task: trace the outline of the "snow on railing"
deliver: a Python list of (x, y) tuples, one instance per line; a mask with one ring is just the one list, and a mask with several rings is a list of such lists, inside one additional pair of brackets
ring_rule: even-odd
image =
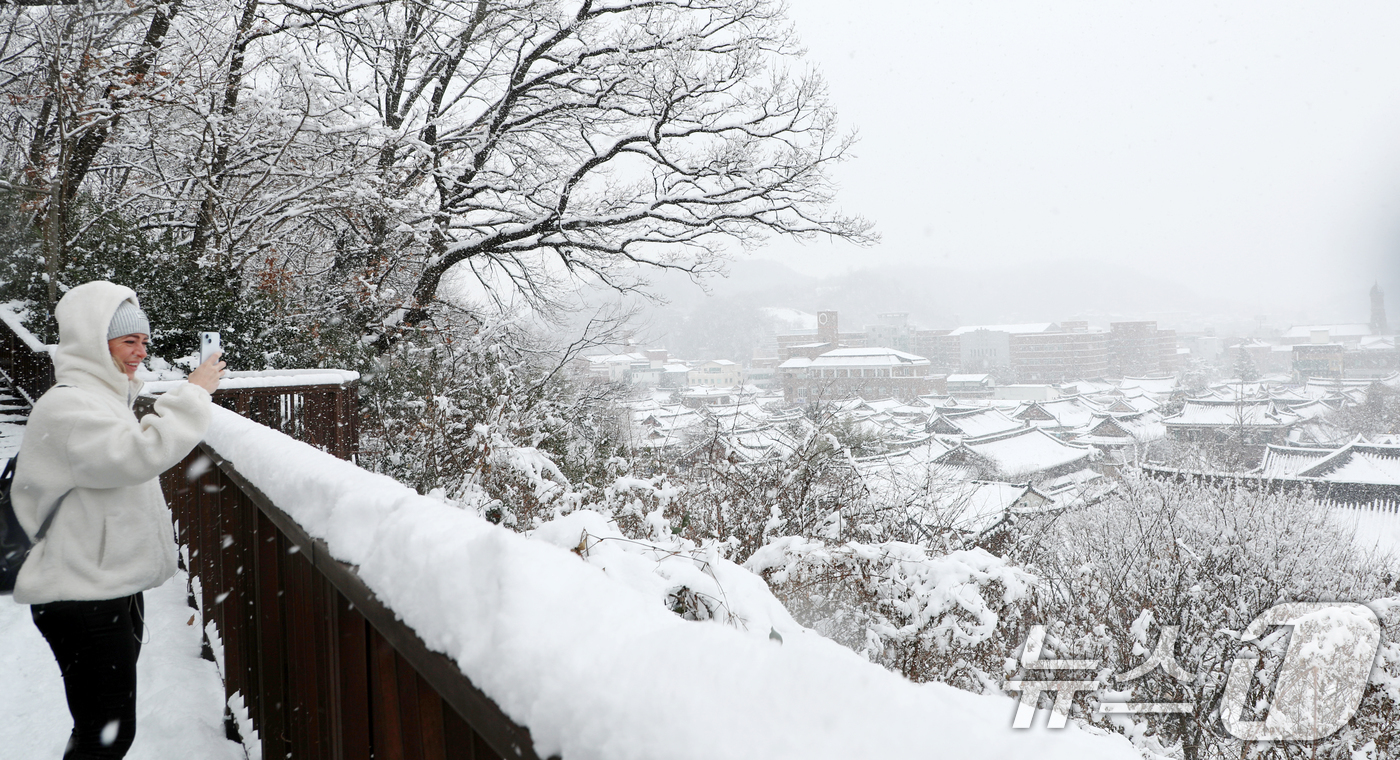
[[(242, 371), (229, 372), (214, 395), (215, 404), (347, 460), (358, 451), (358, 372), (334, 369), (291, 369), (287, 370)], [(186, 381), (175, 370), (145, 371), (149, 379), (143, 387), (143, 394), (159, 395)]]
[[(219, 470), (272, 506), (264, 514), (285, 514), (290, 530), (315, 543), (315, 564), (343, 569), (404, 626), (398, 643), (442, 654), (454, 673), (418, 672), (422, 679), (484, 696), (521, 731), (504, 737), (528, 737), (537, 755), (570, 758), (777, 758), (963, 756), (998, 758), (1138, 758), (1122, 736), (1097, 736), (1080, 729), (1022, 731), (1010, 729), (1014, 703), (1010, 698), (972, 695), (941, 684), (915, 684), (794, 623), (759, 578), (722, 559), (712, 561), (711, 577), (725, 580), (730, 594), (748, 596), (748, 626), (683, 620), (646, 592), (634, 577), (642, 566), (622, 558), (586, 562), (570, 548), (602, 530), (594, 513), (574, 513), (540, 527), (531, 538), (492, 524), (471, 512), (427, 496), (218, 408), (205, 443)], [(523, 749), (492, 744), (505, 757)], [(225, 567), (224, 580), (243, 576), (237, 573)]]
[(22, 324), (26, 313), (21, 302), (13, 301), (0, 305), (0, 320), (31, 350), (37, 353), (52, 353), (53, 346), (48, 346), (35, 336)]
[[(226, 391), (303, 386), (330, 385), (347, 385), (360, 379), (359, 372), (335, 369), (288, 369), (286, 370), (229, 371), (220, 382), (220, 390)], [(143, 393), (162, 394), (183, 382), (183, 378), (149, 380), (144, 384)]]

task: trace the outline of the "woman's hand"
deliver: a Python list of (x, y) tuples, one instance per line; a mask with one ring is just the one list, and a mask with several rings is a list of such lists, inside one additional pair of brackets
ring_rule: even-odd
[(222, 351), (215, 353), (188, 376), (187, 381), (205, 389), (211, 394), (217, 390), (224, 369), (226, 365), (221, 359)]

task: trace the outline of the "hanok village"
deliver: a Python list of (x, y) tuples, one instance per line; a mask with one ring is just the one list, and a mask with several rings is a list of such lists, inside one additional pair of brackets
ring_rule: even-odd
[(1400, 436), (1357, 433), (1352, 421), (1400, 390), (1400, 351), (1385, 316), (1384, 295), (1378, 285), (1372, 289), (1368, 323), (1292, 326), (1269, 335), (1232, 340), (1208, 334), (1178, 334), (1151, 321), (1112, 322), (1105, 331), (1082, 321), (960, 326), (954, 329), (918, 329), (903, 312), (886, 314), (860, 331), (842, 331), (837, 311), (818, 312), (810, 328), (775, 334), (743, 365), (733, 359), (681, 360), (658, 348), (633, 348), (584, 357), (575, 368), (583, 375), (635, 385), (628, 424), (632, 449), (681, 464), (720, 459), (742, 466), (788, 455), (822, 418), (833, 419), (868, 442), (850, 464), (854, 476), (878, 494), (882, 482), (935, 472), (945, 500), (956, 501), (962, 529), (976, 536), (1027, 512), (1063, 509), (1110, 492), (1113, 472), (1132, 464), (1160, 477), (1251, 483), (1263, 488), (1305, 492), (1340, 507), (1392, 511), (1400, 507)]

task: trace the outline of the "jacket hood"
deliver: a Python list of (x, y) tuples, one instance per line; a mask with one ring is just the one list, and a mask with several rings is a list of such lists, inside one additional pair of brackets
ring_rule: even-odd
[(115, 364), (108, 348), (106, 334), (115, 311), (124, 300), (139, 306), (135, 292), (129, 288), (105, 281), (93, 281), (72, 288), (58, 302), (55, 311), (60, 337), (54, 360), (56, 383), (93, 389), (106, 388), (124, 398), (128, 397), (132, 382)]

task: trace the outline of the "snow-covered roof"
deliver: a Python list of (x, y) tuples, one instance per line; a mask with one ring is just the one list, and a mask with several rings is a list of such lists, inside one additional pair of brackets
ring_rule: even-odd
[(1009, 431), (1026, 427), (1026, 422), (1010, 417), (999, 409), (989, 407), (972, 411), (941, 411), (928, 424), (930, 430), (947, 435), (962, 435), (970, 437), (980, 437)]
[(1116, 389), (1117, 385), (1110, 381), (1099, 379), (1090, 379), (1086, 380), (1076, 380), (1066, 384), (1066, 392), (1069, 392), (1068, 388), (1072, 386), (1074, 391), (1082, 395), (1089, 395), (1099, 393), (1104, 393)]
[(721, 442), (727, 453), (744, 462), (753, 462), (772, 457), (784, 457), (794, 452), (801, 442), (781, 427), (769, 426), (762, 428), (721, 435)]
[(584, 359), (594, 365), (621, 364), (629, 364), (637, 362), (645, 362), (649, 361), (645, 354), (637, 353), (622, 353), (618, 354), (606, 354), (583, 356)]
[(1173, 393), (1177, 386), (1177, 380), (1175, 376), (1166, 377), (1124, 377), (1119, 387), (1124, 390), (1140, 388), (1150, 393), (1165, 395)]
[(1330, 415), (1337, 410), (1332, 405), (1321, 399), (1290, 403), (1286, 406), (1292, 413), (1297, 415), (1304, 420), (1309, 420)]
[(929, 359), (890, 348), (876, 347), (867, 348), (849, 348), (837, 349), (823, 353), (813, 360), (811, 366), (817, 368), (876, 367), (907, 366), (929, 366)]
[(1178, 414), (1163, 420), (1168, 427), (1189, 426), (1235, 426), (1258, 427), (1285, 427), (1298, 421), (1298, 416), (1279, 408), (1271, 401), (1266, 399), (1256, 400), (1188, 399)]
[(960, 336), (967, 333), (982, 330), (1018, 334), (1041, 333), (1048, 332), (1057, 327), (1056, 323), (1026, 323), (1022, 324), (980, 325), (961, 326), (951, 331), (949, 336)]
[(1295, 388), (1289, 387), (1287, 388), (1274, 388), (1270, 390), (1269, 394), (1272, 399), (1277, 402), (1282, 402), (1291, 405), (1295, 402), (1311, 402), (1311, 397), (1302, 394)]
[(1093, 453), (1091, 447), (1068, 444), (1037, 428), (1026, 429), (978, 439), (967, 439), (961, 446), (992, 461), (1003, 476), (1014, 478), (1023, 477), (1060, 468), (1079, 461), (1087, 461)]
[(990, 378), (989, 374), (982, 373), (980, 374), (951, 374), (946, 377), (946, 382), (951, 383), (981, 383), (986, 381)]
[[(1034, 402), (1016, 416), (1040, 427), (1075, 428), (1090, 424), (1095, 415), (1104, 411), (1101, 407), (1082, 397), (1074, 396), (1054, 400)], [(1045, 420), (1046, 415), (1052, 419)]]
[(865, 407), (875, 411), (894, 413), (926, 413), (929, 411), (926, 406), (922, 407), (911, 406), (897, 399), (889, 398), (884, 399), (866, 400), (862, 398), (862, 403)]
[(1289, 444), (1304, 446), (1337, 447), (1344, 444), (1353, 436), (1350, 432), (1333, 424), (1325, 417), (1315, 417), (1311, 419), (1306, 419), (1291, 428), (1287, 438)]
[(1015, 484), (997, 481), (974, 480), (956, 484), (938, 495), (945, 509), (945, 519), (951, 518), (951, 526), (970, 533), (978, 533), (989, 528), (1009, 513), (1028, 513), (1038, 511), (1050, 504), (1050, 498), (1028, 484)]
[(1076, 443), (1097, 444), (1124, 444), (1134, 442), (1140, 443), (1159, 439), (1165, 436), (1166, 430), (1159, 415), (1150, 412), (1142, 413), (1117, 415), (1099, 418), (1094, 424), (1090, 425), (1087, 433), (1074, 439)]
[(1280, 337), (1285, 340), (1292, 339), (1311, 339), (1313, 331), (1326, 330), (1330, 338), (1343, 337), (1355, 337), (1368, 336), (1372, 334), (1370, 325), (1363, 323), (1351, 323), (1347, 324), (1301, 325), (1291, 327)]
[(727, 397), (735, 395), (735, 389), (731, 387), (690, 386), (680, 391), (680, 395), (684, 398), (706, 398)]
[(1363, 443), (1355, 441), (1297, 472), (1297, 477), (1314, 478), (1337, 482), (1400, 485), (1400, 445), (1387, 445)]
[(1259, 470), (1260, 474), (1266, 477), (1291, 478), (1298, 476), (1300, 472), (1309, 468), (1336, 452), (1334, 448), (1298, 447), (1284, 446), (1269, 444), (1266, 448)]

